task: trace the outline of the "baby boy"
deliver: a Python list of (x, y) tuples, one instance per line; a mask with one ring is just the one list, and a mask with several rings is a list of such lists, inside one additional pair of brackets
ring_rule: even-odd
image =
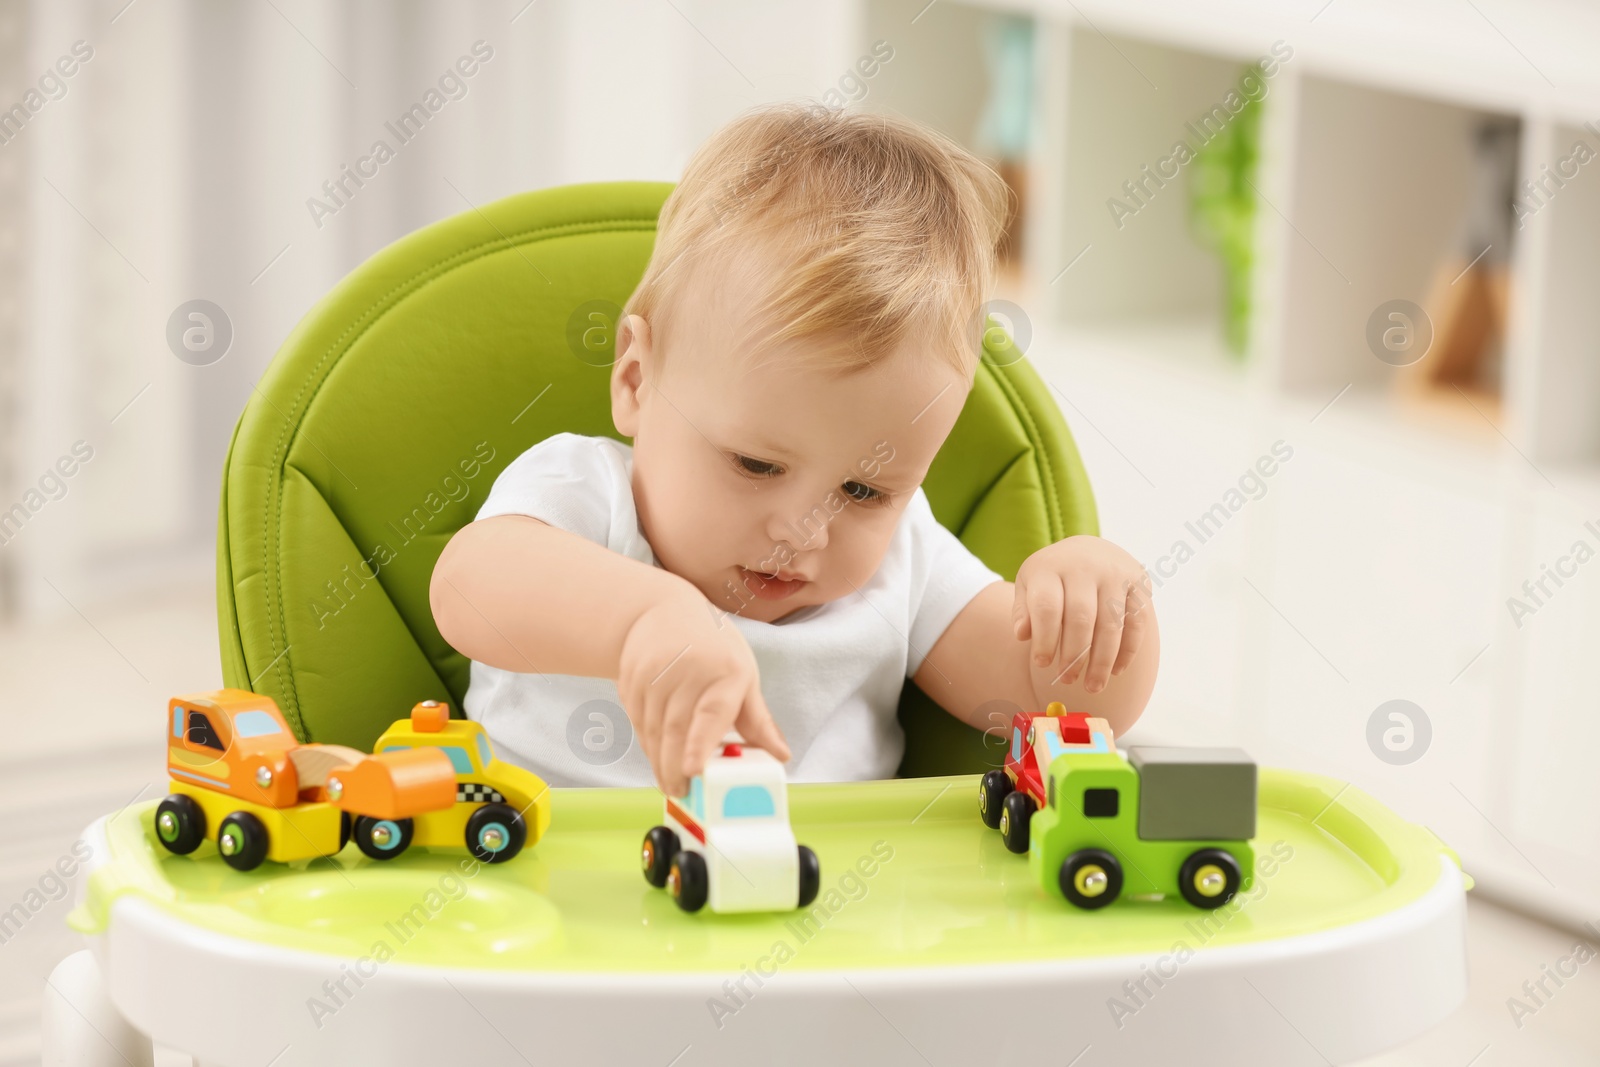
[[(447, 545), (432, 576), (431, 605), (443, 637), (472, 660), (465, 713), (483, 723), (503, 754), (559, 785), (650, 784), (679, 796), (729, 730), (787, 762), (791, 781), (892, 778), (905, 746), (895, 711), (907, 677), (953, 716), (985, 730), (983, 705), (1001, 699), (1034, 710), (1054, 700), (1106, 718), (1120, 734), (1140, 716), (1154, 686), (1160, 641), (1141, 566), (1127, 552), (1096, 536), (1073, 536), (1035, 551), (1007, 583), (936, 522), (920, 484), (963, 408), (980, 356), (977, 322), (996, 275), (994, 255), (1010, 194), (994, 171), (939, 133), (895, 118), (790, 103), (747, 111), (701, 146), (662, 209), (652, 258), (618, 325), (609, 396), (615, 429), (633, 442), (560, 433), (530, 448), (501, 472), (480, 512)], [(592, 700), (620, 705), (638, 741), (617, 761), (595, 766), (567, 745), (569, 718)]]

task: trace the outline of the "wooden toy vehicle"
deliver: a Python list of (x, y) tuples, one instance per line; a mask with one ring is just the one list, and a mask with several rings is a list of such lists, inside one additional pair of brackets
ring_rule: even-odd
[(225, 863), (245, 872), (265, 861), (286, 862), (338, 853), (353, 831), (367, 853), (374, 841), (391, 841), (391, 827), (417, 814), (455, 803), (455, 773), (444, 753), (422, 751), (372, 756), (346, 746), (298, 743), (272, 698), (234, 688), (174, 697), (168, 704), (168, 765), (171, 793), (156, 807), (156, 837), (167, 850), (180, 855), (193, 852), (203, 840), (214, 840)]
[(979, 801), (980, 815), (987, 826), (999, 829), (1008, 849), (1019, 854), (1027, 854), (1031, 816), (1047, 803), (1044, 772), (1057, 755), (1069, 748), (1101, 752), (1114, 752), (1114, 734), (1106, 720), (1079, 713), (1068, 714), (1061, 702), (1051, 702), (1044, 713), (1021, 712), (1013, 717), (1009, 747), (1002, 769), (989, 771), (980, 782)]
[[(491, 863), (508, 861), (525, 847), (536, 844), (549, 826), (551, 806), (549, 788), (541, 778), (526, 769), (498, 760), (483, 726), (475, 721), (449, 718), (449, 705), (431, 699), (415, 704), (409, 719), (398, 720), (379, 737), (374, 749), (380, 756), (412, 751), (437, 751), (449, 758), (454, 788), (454, 804), (396, 822), (393, 848), (397, 851), (409, 844), (428, 846), (464, 846), (479, 860)], [(378, 858), (376, 841), (358, 832), (357, 843), (367, 855)]]
[[(1028, 852), (1031, 873), (1047, 890), (1055, 886), (1068, 901), (1081, 908), (1100, 908), (1126, 892), (1130, 897), (1181, 895), (1190, 905), (1210, 909), (1223, 905), (1251, 882), (1256, 812), (1256, 765), (1241, 749), (1134, 747), (1126, 759), (1115, 749), (1103, 720), (1068, 714), (1056, 703), (1044, 716), (1019, 714), (1013, 722), (1013, 741), (1004, 771), (989, 771), (980, 787), (980, 811), (987, 823), (1000, 826), (1009, 849)], [(1044, 804), (1039, 806), (1033, 791), (1043, 782)]]
[(708, 903), (716, 913), (790, 910), (808, 905), (816, 898), (820, 883), (820, 864), (814, 851), (796, 842), (788, 817), (786, 777), (782, 765), (765, 751), (729, 741), (708, 762), (703, 773), (691, 779), (688, 795), (681, 798), (665, 797), (665, 825), (654, 826), (644, 837), (641, 855), (644, 876), (653, 887), (665, 887), (682, 910), (695, 913)]

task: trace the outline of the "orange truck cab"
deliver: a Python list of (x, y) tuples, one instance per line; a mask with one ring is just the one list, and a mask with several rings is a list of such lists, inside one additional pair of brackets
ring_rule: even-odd
[(343, 746), (298, 743), (272, 698), (235, 688), (176, 697), (169, 701), (167, 719), (170, 794), (157, 806), (154, 828), (157, 840), (172, 853), (188, 854), (206, 840), (214, 840), (223, 859), (238, 870), (250, 870), (267, 859), (280, 863), (340, 852), (353, 833), (383, 842), (378, 859), (400, 854), (406, 844), (392, 828), (417, 814), (452, 807), (456, 800), (456, 773), (447, 755), (427, 749), (371, 755)]

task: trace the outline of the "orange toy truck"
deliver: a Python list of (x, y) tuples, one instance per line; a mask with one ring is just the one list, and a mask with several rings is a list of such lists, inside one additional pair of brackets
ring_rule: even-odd
[(168, 706), (168, 765), (171, 793), (156, 807), (155, 836), (167, 850), (181, 855), (193, 852), (203, 840), (215, 840), (219, 854), (233, 868), (247, 872), (267, 860), (286, 862), (338, 853), (354, 831), (371, 839), (358, 842), (367, 855), (397, 856), (410, 841), (400, 830), (415, 815), (454, 807), (457, 799), (457, 775), (449, 757), (438, 749), (421, 747), (371, 755), (340, 745), (298, 743), (272, 698), (236, 688), (173, 697)]

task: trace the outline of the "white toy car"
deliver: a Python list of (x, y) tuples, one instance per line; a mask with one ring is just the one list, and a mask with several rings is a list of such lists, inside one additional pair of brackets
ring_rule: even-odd
[(729, 741), (708, 762), (702, 775), (692, 778), (687, 796), (665, 798), (665, 824), (652, 827), (642, 844), (642, 872), (653, 887), (666, 887), (682, 910), (695, 913), (708, 903), (715, 913), (791, 910), (809, 905), (818, 895), (821, 867), (814, 851), (796, 842), (788, 817), (786, 776), (781, 764), (765, 751)]

